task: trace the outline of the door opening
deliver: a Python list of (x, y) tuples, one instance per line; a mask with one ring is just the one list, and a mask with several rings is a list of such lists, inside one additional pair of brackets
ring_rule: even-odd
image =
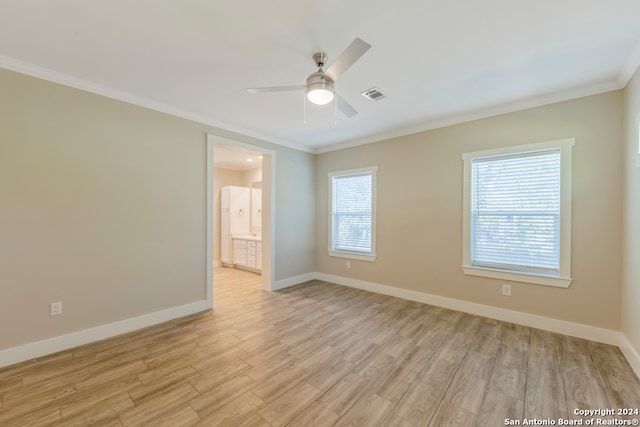
[(207, 298), (213, 305), (215, 282), (215, 267), (224, 266), (243, 269), (261, 274), (262, 289), (271, 290), (274, 282), (274, 258), (273, 239), (275, 179), (275, 151), (214, 135), (208, 133), (207, 146), (207, 266)]

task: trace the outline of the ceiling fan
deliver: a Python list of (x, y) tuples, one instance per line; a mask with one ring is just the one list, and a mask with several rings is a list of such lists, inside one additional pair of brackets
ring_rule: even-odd
[(335, 83), (337, 79), (361, 57), (371, 46), (367, 43), (359, 38), (355, 38), (353, 42), (343, 51), (329, 67), (326, 71), (322, 70), (328, 57), (326, 53), (320, 52), (314, 54), (313, 58), (319, 70), (308, 76), (305, 85), (247, 88), (247, 91), (252, 94), (257, 93), (288, 91), (305, 91), (307, 100), (317, 105), (323, 105), (327, 104), (333, 100), (335, 95), (337, 105), (337, 109), (348, 117), (356, 115), (357, 111), (341, 96), (335, 92)]

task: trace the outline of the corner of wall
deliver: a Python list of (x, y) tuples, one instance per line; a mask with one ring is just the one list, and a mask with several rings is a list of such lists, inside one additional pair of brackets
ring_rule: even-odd
[(640, 69), (636, 66), (624, 89), (623, 119), (622, 123), (625, 147), (623, 163), (624, 167), (623, 176), (623, 238), (622, 269), (621, 316), (621, 338), (619, 347), (635, 371), (636, 375), (640, 378), (640, 314), (637, 309), (640, 299), (640, 270), (636, 261), (640, 252), (640, 228), (637, 220), (640, 209), (640, 171), (637, 167), (638, 161), (638, 123), (640, 119)]
[(640, 379), (640, 354), (637, 349), (634, 348), (625, 335), (621, 333), (620, 336), (620, 340), (618, 346), (629, 363), (638, 378)]

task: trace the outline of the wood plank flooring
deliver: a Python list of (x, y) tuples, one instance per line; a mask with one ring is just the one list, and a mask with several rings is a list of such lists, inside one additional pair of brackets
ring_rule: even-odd
[(578, 419), (573, 409), (640, 408), (640, 383), (619, 350), (615, 347), (318, 281), (271, 293), (260, 290), (260, 276), (248, 272), (216, 268), (215, 310), (41, 358), (0, 370), (0, 426), (352, 426), (503, 426), (506, 419)]

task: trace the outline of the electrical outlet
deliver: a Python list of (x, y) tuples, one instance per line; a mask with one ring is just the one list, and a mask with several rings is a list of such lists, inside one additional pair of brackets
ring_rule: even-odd
[(53, 316), (61, 315), (62, 313), (62, 302), (56, 302), (50, 304), (50, 315)]
[(502, 295), (505, 296), (511, 296), (511, 285), (509, 284), (503, 284), (502, 287)]
[(351, 268), (351, 263), (352, 262), (348, 261), (346, 263), (346, 268), (349, 269)]

